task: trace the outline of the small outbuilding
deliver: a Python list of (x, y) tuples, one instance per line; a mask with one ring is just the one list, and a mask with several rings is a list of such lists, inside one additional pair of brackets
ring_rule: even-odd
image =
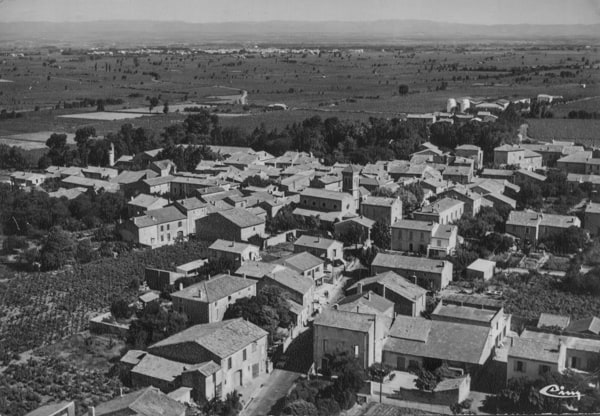
[(472, 280), (480, 279), (487, 280), (493, 277), (495, 270), (495, 262), (483, 259), (477, 259), (467, 267), (466, 274), (467, 272), (467, 279)]

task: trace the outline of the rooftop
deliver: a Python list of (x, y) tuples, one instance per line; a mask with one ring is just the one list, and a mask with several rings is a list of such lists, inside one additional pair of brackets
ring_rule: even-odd
[(494, 268), (496, 264), (495, 262), (483, 259), (476, 259), (475, 261), (470, 264), (467, 268), (469, 270), (481, 271), (484, 272)]
[(307, 247), (325, 250), (329, 248), (334, 245), (342, 245), (342, 243), (338, 241), (321, 237), (310, 236), (308, 235), (303, 235), (294, 242), (294, 246)]
[(596, 317), (591, 317), (573, 321), (572, 320), (567, 329), (568, 331), (577, 332), (586, 332), (598, 335), (600, 332), (600, 319)]
[(277, 264), (258, 261), (249, 261), (246, 262), (234, 272), (237, 275), (250, 277), (256, 279), (260, 279), (276, 270), (284, 269), (283, 265)]
[(209, 246), (209, 250), (212, 250), (226, 252), (236, 253), (240, 254), (244, 252), (249, 249), (255, 249), (257, 252), (260, 248), (251, 244), (219, 239)]
[(139, 416), (154, 416), (158, 415), (165, 416), (181, 416), (185, 414), (186, 406), (170, 398), (155, 387), (147, 387), (143, 389), (133, 392), (100, 404), (95, 409), (95, 416), (109, 415), (117, 413), (122, 414), (133, 414)]
[(568, 328), (570, 321), (570, 316), (564, 316), (560, 315), (545, 313), (541, 313), (537, 325), (538, 328), (549, 327), (559, 327), (563, 329)]
[(360, 205), (382, 206), (387, 206), (385, 207), (391, 206), (398, 201), (400, 200), (396, 198), (379, 197), (369, 196), (365, 199), (364, 198)]
[(391, 227), (394, 228), (415, 230), (431, 232), (435, 228), (436, 224), (432, 221), (425, 221), (405, 219), (401, 219), (393, 224)]
[(265, 223), (263, 219), (249, 212), (245, 209), (239, 208), (234, 208), (226, 211), (217, 212), (216, 214), (223, 217), (237, 226), (241, 228), (245, 228)]
[(279, 259), (277, 263), (284, 265), (300, 272), (304, 272), (311, 269), (323, 264), (323, 260), (315, 256), (308, 252), (300, 252), (302, 253), (293, 254), (287, 257)]
[(304, 196), (318, 198), (334, 200), (338, 200), (342, 201), (343, 200), (351, 197), (349, 194), (317, 188), (307, 188), (302, 191), (301, 196), (304, 197)]
[(148, 377), (165, 381), (170, 383), (175, 381), (175, 379), (181, 375), (185, 368), (185, 364), (160, 357), (150, 354), (145, 354), (132, 370), (132, 372)]
[(338, 310), (379, 315), (387, 312), (394, 308), (394, 303), (387, 299), (373, 292), (370, 291), (365, 293), (357, 293), (357, 294), (345, 297), (338, 302)]
[(414, 257), (392, 254), (378, 253), (372, 263), (372, 266), (378, 267), (383, 267), (402, 270), (441, 273), (444, 268), (450, 266), (449, 262), (441, 260), (437, 260), (420, 257)]
[(193, 326), (161, 341), (151, 346), (150, 351), (167, 347), (179, 346), (182, 344), (193, 343), (197, 344), (221, 358), (226, 358), (239, 351), (254, 342), (267, 336), (268, 333), (259, 327), (241, 318)]
[(550, 363), (554, 364), (558, 363), (560, 355), (559, 342), (550, 342), (540, 339), (534, 339), (518, 337), (512, 338), (512, 344), (508, 352), (509, 357), (519, 358)]
[(382, 273), (372, 277), (368, 277), (350, 286), (347, 290), (352, 290), (357, 289), (359, 284), (363, 284), (363, 287), (374, 283), (378, 283), (385, 286), (388, 289), (396, 293), (409, 300), (415, 301), (425, 295), (427, 291), (423, 288), (409, 281), (403, 277), (389, 270), (388, 272)]
[(443, 304), (441, 301), (432, 313), (432, 320), (436, 316), (459, 319), (464, 320), (485, 323), (490, 323), (496, 314), (496, 311), (489, 310), (467, 306), (462, 306), (451, 304)]
[(256, 281), (226, 274), (221, 274), (214, 277), (189, 286), (181, 290), (171, 294), (172, 297), (181, 298), (207, 303), (211, 303), (219, 300), (250, 287), (256, 285)]
[(143, 228), (174, 221), (185, 220), (187, 217), (182, 213), (174, 206), (168, 206), (163, 208), (152, 210), (147, 211), (146, 215), (132, 218), (134, 223), (138, 228)]
[(360, 332), (368, 332), (374, 324), (376, 317), (374, 314), (366, 314), (346, 311), (333, 309), (326, 309), (314, 319), (314, 325), (329, 327), (353, 331)]
[(390, 335), (384, 346), (384, 351), (390, 351), (403, 354), (465, 363), (482, 364), (486, 361), (486, 346), (491, 329), (483, 326), (443, 321), (434, 321), (419, 317), (409, 317), (398, 315), (390, 331)]
[(277, 282), (281, 285), (286, 287), (295, 292), (299, 293), (303, 295), (309, 292), (314, 285), (313, 279), (309, 278), (293, 272), (290, 269), (285, 268), (281, 269), (277, 269), (267, 275), (267, 277)]
[(454, 208), (460, 205), (464, 205), (464, 202), (455, 199), (449, 198), (443, 198), (436, 201), (426, 206), (421, 208), (417, 213), (424, 214), (438, 214)]

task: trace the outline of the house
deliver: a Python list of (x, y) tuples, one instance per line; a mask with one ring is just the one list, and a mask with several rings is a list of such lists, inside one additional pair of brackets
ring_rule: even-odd
[(418, 257), (412, 257), (393, 254), (378, 253), (371, 264), (371, 271), (373, 275), (386, 272), (391, 271), (411, 279), (421, 286), (431, 290), (439, 290), (444, 288), (452, 281), (453, 265), (448, 261), (436, 260)]
[(167, 286), (175, 284), (177, 280), (185, 276), (184, 274), (174, 271), (158, 269), (150, 267), (146, 267), (144, 274), (144, 280), (147, 284), (150, 289), (158, 291), (163, 291)]
[(390, 330), (388, 338), (383, 347), (382, 362), (392, 368), (403, 371), (411, 369), (418, 369), (431, 363), (447, 362), (449, 366), (463, 369), (469, 373), (475, 372), (483, 366), (491, 355), (494, 347), (493, 339), (490, 335), (491, 329), (484, 326), (438, 320), (429, 320), (422, 317), (411, 317), (398, 315), (395, 320)]
[(158, 389), (153, 387), (149, 387), (136, 391), (130, 393), (99, 404), (97, 407), (91, 407), (88, 412), (88, 416), (118, 416), (122, 415), (151, 416), (155, 416), (159, 414), (163, 416), (185, 416), (187, 407), (185, 405), (169, 397)]
[(397, 314), (412, 316), (420, 316), (426, 307), (426, 290), (416, 284), (412, 283), (403, 277), (391, 271), (362, 279), (349, 287), (346, 291), (346, 296), (357, 294), (361, 294), (365, 292), (370, 291), (394, 303), (394, 310)]
[(443, 180), (450, 181), (461, 184), (467, 184), (473, 181), (473, 167), (469, 166), (451, 165), (453, 166), (448, 166), (443, 170), (442, 175)]
[(169, 201), (163, 198), (157, 196), (142, 194), (140, 194), (130, 199), (127, 204), (128, 213), (130, 217), (145, 215), (149, 211), (155, 210), (166, 207), (169, 203)]
[(497, 209), (506, 210), (514, 210), (517, 204), (516, 200), (513, 199), (503, 194), (499, 193), (491, 193), (483, 196), (484, 203), (489, 203)]
[(353, 196), (347, 193), (331, 191), (323, 189), (311, 188), (307, 188), (301, 193), (299, 206), (302, 208), (319, 211), (328, 212), (341, 212), (345, 214), (355, 213), (354, 202)]
[(459, 220), (465, 212), (465, 203), (456, 199), (448, 198), (443, 198), (432, 203), (413, 212), (413, 217), (415, 220), (436, 222), (442, 224), (449, 224)]
[(482, 204), (482, 195), (466, 187), (458, 185), (443, 192), (441, 194), (442, 197), (449, 198), (461, 201), (465, 204), (464, 207), (464, 214), (468, 216), (476, 216), (479, 212), (481, 208)]
[(37, 173), (17, 171), (10, 174), (10, 179), (12, 186), (18, 188), (23, 189), (27, 188), (40, 186), (44, 183), (46, 179), (46, 175)]
[(322, 371), (328, 369), (328, 355), (340, 353), (348, 353), (357, 358), (361, 366), (366, 369), (374, 363), (380, 361), (381, 347), (377, 348), (376, 340), (384, 334), (376, 334), (376, 328), (377, 314), (370, 314), (336, 310), (334, 305), (333, 309), (328, 309), (317, 315), (313, 323), (313, 359), (316, 367)]
[(585, 376), (596, 371), (597, 367), (597, 358), (600, 351), (600, 339), (590, 335), (567, 333), (560, 335), (543, 331), (526, 329), (522, 332), (520, 337), (514, 337), (509, 347), (507, 369), (507, 379), (522, 377), (527, 377), (533, 380), (540, 379), (545, 372), (552, 371), (561, 373), (569, 369)]
[(147, 169), (151, 170), (155, 172), (160, 176), (164, 176), (173, 175), (177, 173), (177, 167), (175, 163), (170, 160), (167, 159), (163, 160), (159, 160), (153, 161), (148, 164)]
[(280, 269), (276, 269), (264, 275), (258, 283), (260, 289), (270, 285), (278, 287), (289, 294), (290, 311), (295, 318), (295, 326), (304, 327), (308, 325), (308, 321), (313, 313), (314, 289), (315, 283), (311, 278), (303, 276), (285, 267), (281, 267)]
[(237, 241), (248, 241), (249, 238), (256, 235), (259, 236), (265, 235), (265, 220), (241, 208), (234, 208), (226, 211), (218, 211), (196, 220), (196, 235), (205, 240), (213, 240), (219, 238)]
[(575, 146), (571, 144), (551, 143), (537, 143), (525, 144), (519, 144), (520, 147), (540, 154), (542, 158), (543, 165), (548, 166), (555, 166), (558, 159), (573, 153), (584, 151), (583, 146)]
[(208, 213), (208, 204), (201, 201), (195, 197), (192, 197), (184, 199), (174, 201), (174, 206), (178, 208), (180, 211), (186, 215), (188, 226), (188, 234), (196, 234), (196, 221), (201, 218), (205, 217)]
[(337, 260), (342, 260), (343, 256), (343, 244), (338, 241), (317, 236), (303, 235), (294, 242), (294, 253), (309, 252), (315, 256), (327, 260), (325, 261), (333, 262)]
[(515, 171), (514, 177), (516, 182), (519, 183), (519, 181), (528, 181), (526, 180), (532, 181), (538, 184), (538, 185), (546, 181), (546, 177), (532, 171), (523, 169), (518, 169), (520, 170)]
[(314, 281), (317, 286), (321, 285), (323, 283), (323, 279), (325, 275), (324, 266), (324, 260), (315, 256), (307, 251), (294, 254), (287, 257), (282, 258), (276, 261), (276, 263), (289, 268), (301, 274), (302, 276), (310, 278)]
[(593, 151), (580, 151), (582, 152), (573, 153), (563, 157), (557, 160), (556, 167), (567, 173), (574, 174), (586, 174), (586, 167), (588, 160), (592, 158)]
[(506, 223), (506, 232), (515, 236), (523, 240), (528, 240), (536, 244), (539, 240), (556, 233), (562, 232), (571, 227), (581, 227), (581, 222), (578, 217), (533, 212), (527, 211), (511, 211)]
[[(267, 341), (268, 333), (250, 322), (238, 318), (224, 321), (195, 325), (169, 337), (149, 347), (147, 354), (167, 361), (156, 361), (159, 366), (148, 366), (142, 369), (150, 374), (149, 381), (165, 372), (169, 373), (173, 379), (171, 391), (183, 386), (192, 388), (192, 394), (197, 401), (223, 398), (229, 393), (252, 382), (267, 371)], [(143, 371), (134, 363), (141, 357), (137, 353), (135, 357), (128, 357), (133, 366), (132, 372), (143, 375)]]
[(290, 192), (301, 192), (310, 186), (311, 179), (311, 175), (303, 175), (297, 174), (287, 177), (282, 177), (279, 182), (279, 186), (282, 191)]
[(187, 217), (174, 206), (166, 206), (168, 207), (149, 211), (144, 215), (132, 218), (121, 225), (121, 229), (125, 232), (125, 237), (139, 244), (153, 248), (159, 247), (172, 244), (178, 240), (184, 239), (188, 236)]
[(96, 192), (100, 191), (109, 192), (113, 193), (119, 191), (119, 185), (120, 184), (103, 180), (93, 179), (82, 176), (69, 176), (61, 180), (61, 185), (66, 188), (85, 188)]
[(247, 261), (254, 261), (260, 259), (259, 247), (250, 244), (220, 239), (218, 239), (209, 246), (208, 251), (209, 261), (216, 261), (222, 258), (226, 260), (234, 262), (237, 267), (243, 264)]
[(392, 224), (402, 218), (402, 201), (398, 198), (375, 197), (369, 196), (362, 199), (360, 203), (360, 214), (365, 217), (377, 222), (377, 221), (388, 224)]
[(501, 169), (492, 169), (486, 168), (480, 174), (481, 178), (489, 179), (504, 180), (511, 180), (515, 172), (511, 170)]
[(465, 144), (456, 147), (455, 152), (456, 156), (472, 159), (475, 162), (474, 165), (475, 170), (480, 170), (483, 166), (483, 152), (481, 148), (477, 146)]
[(577, 320), (571, 321), (566, 329), (570, 332), (574, 332), (586, 334), (600, 335), (600, 319), (596, 317), (590, 317)]
[(494, 148), (494, 164), (500, 166), (514, 165), (519, 166), (524, 163), (525, 155), (525, 149), (520, 148), (520, 147), (507, 144)]
[(397, 251), (426, 253), (428, 257), (445, 257), (454, 253), (457, 243), (457, 227), (452, 225), (442, 224), (431, 221), (408, 220), (404, 219), (394, 223), (391, 227), (391, 249)]
[(586, 230), (589, 231), (592, 236), (600, 235), (600, 203), (592, 202), (588, 202), (584, 210), (583, 225)]
[(119, 172), (115, 169), (103, 167), (89, 166), (81, 169), (81, 174), (85, 177), (99, 180), (110, 181), (118, 176)]
[(468, 266), (466, 270), (467, 280), (471, 281), (476, 280), (483, 280), (485, 281), (491, 279), (494, 275), (496, 262), (491, 261), (483, 259), (477, 259)]
[(238, 299), (256, 296), (257, 290), (257, 286), (256, 281), (227, 274), (220, 274), (209, 279), (189, 286), (171, 294), (173, 309), (181, 313), (185, 313), (192, 324), (210, 323), (214, 322), (221, 321), (228, 307), (236, 302)]
[(354, 217), (337, 222), (334, 225), (334, 233), (337, 239), (341, 240), (345, 234), (354, 230), (360, 231), (360, 240), (357, 244), (362, 244), (370, 240), (371, 231), (375, 223), (375, 221), (365, 217), (362, 216), (358, 217)]
[(71, 401), (69, 402), (65, 402), (49, 404), (40, 407), (24, 415), (27, 416), (75, 416), (75, 402)]
[(176, 266), (176, 272), (181, 274), (185, 277), (191, 277), (198, 276), (201, 269), (208, 263), (208, 259), (198, 259), (187, 263)]
[(499, 347), (510, 328), (512, 317), (510, 314), (505, 314), (504, 309), (501, 303), (486, 302), (489, 299), (480, 299), (479, 297), (466, 295), (464, 299), (458, 301), (456, 297), (450, 296), (442, 299), (431, 313), (431, 319), (439, 321), (459, 323), (478, 326), (482, 326), (490, 330), (489, 336), (493, 339), (493, 343), (495, 347)]
[(171, 183), (174, 179), (174, 176), (168, 176), (160, 177), (160, 176), (144, 179), (140, 182), (136, 184), (136, 190), (143, 193), (150, 194), (154, 194), (161, 195), (166, 194), (171, 192)]

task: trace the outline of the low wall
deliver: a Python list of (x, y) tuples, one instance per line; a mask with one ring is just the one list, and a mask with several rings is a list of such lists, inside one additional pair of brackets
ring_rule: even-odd
[(297, 230), (295, 229), (293, 230), (289, 230), (276, 235), (273, 235), (263, 241), (263, 248), (267, 248), (288, 242), (288, 238), (292, 237), (295, 239), (297, 234)]
[(90, 319), (89, 324), (89, 329), (91, 333), (100, 334), (111, 334), (116, 335), (122, 337), (126, 337), (129, 329), (129, 325), (121, 324), (114, 322), (108, 322), (103, 320), (110, 317), (112, 313), (108, 312), (97, 316)]

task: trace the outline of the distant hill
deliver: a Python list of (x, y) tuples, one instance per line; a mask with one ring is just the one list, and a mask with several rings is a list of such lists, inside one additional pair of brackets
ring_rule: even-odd
[(566, 41), (597, 40), (600, 32), (600, 24), (588, 25), (481, 25), (448, 23), (419, 20), (383, 20), (366, 22), (347, 22), (337, 21), (321, 22), (279, 21), (257, 22), (200, 23), (140, 21), (104, 21), (73, 23), (20, 22), (0, 24), (0, 44), (18, 44), (35, 46), (42, 44), (85, 46), (92, 44), (136, 44), (144, 43), (149, 45), (183, 43), (194, 44), (225, 43), (245, 43), (279, 44), (290, 43), (314, 45), (353, 44), (359, 45), (431, 42), (555, 41)]

